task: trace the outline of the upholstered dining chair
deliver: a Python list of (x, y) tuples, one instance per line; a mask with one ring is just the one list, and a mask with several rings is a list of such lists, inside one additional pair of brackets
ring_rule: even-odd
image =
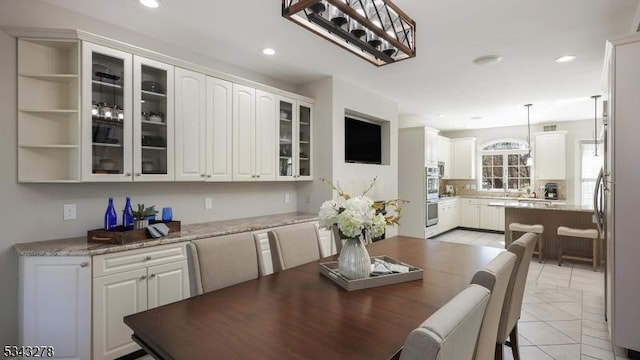
[(510, 252), (506, 251), (496, 256), (490, 263), (476, 272), (472, 279), (471, 283), (481, 285), (488, 289), (491, 293), (488, 305), (484, 315), (479, 335), (474, 358), (476, 360), (494, 360), (499, 322), (508, 285), (517, 256)]
[(516, 261), (508, 285), (503, 306), (498, 329), (498, 334), (495, 353), (495, 360), (503, 360), (503, 344), (511, 347), (514, 360), (520, 360), (519, 354), (517, 324), (520, 317), (525, 286), (530, 264), (537, 240), (537, 235), (533, 233), (525, 233), (516, 241), (511, 244), (507, 250), (516, 255)]
[(258, 265), (258, 253), (253, 235), (249, 233), (234, 234), (195, 240), (187, 244), (187, 254), (188, 258), (191, 290), (192, 296), (205, 293), (246, 281), (257, 278), (259, 274)]
[(278, 272), (293, 267), (320, 259), (320, 242), (318, 230), (314, 224), (310, 223), (302, 223), (274, 229), (268, 232), (269, 242), (274, 272)]
[(400, 355), (400, 360), (472, 360), (482, 322), (490, 297), (490, 291), (481, 285), (471, 284), (428, 318), (416, 329), (409, 334)]

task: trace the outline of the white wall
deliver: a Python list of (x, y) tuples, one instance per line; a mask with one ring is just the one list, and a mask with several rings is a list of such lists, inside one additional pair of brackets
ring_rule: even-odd
[[(571, 121), (553, 123), (557, 126), (557, 130), (563, 130), (567, 131), (566, 140), (566, 183), (568, 188), (566, 201), (570, 204), (576, 204), (579, 199), (579, 189), (576, 188), (576, 182), (579, 177), (580, 164), (579, 143), (582, 140), (593, 140), (593, 120), (577, 120)], [(440, 135), (451, 138), (476, 137), (478, 148), (485, 144), (494, 140), (512, 138), (526, 140), (527, 134), (527, 126), (512, 126), (510, 127), (505, 127), (486, 129), (445, 132), (440, 133)], [(532, 145), (535, 149), (534, 134), (543, 131), (543, 126), (548, 124), (536, 124), (531, 126)], [(477, 151), (478, 157), (477, 161), (479, 161), (479, 151)], [(480, 171), (477, 166), (477, 171)]]
[[(295, 183), (241, 183), (207, 184), (202, 183), (154, 184), (17, 184), (17, 178), (16, 47), (16, 40), (0, 31), (0, 131), (0, 230), (0, 285), (0, 344), (17, 344), (17, 257), (11, 246), (16, 243), (67, 237), (85, 236), (87, 230), (101, 227), (108, 195), (114, 197), (117, 207), (121, 209), (125, 196), (130, 195), (133, 201), (158, 206), (173, 206), (174, 218), (187, 224), (208, 221), (296, 211), (297, 196)], [(12, 1), (0, 0), (0, 26), (77, 28), (191, 61), (255, 81), (292, 91), (293, 86), (279, 83), (259, 74), (198, 56), (145, 37), (37, 1)], [(77, 221), (62, 221), (62, 205), (68, 203), (77, 204)], [(204, 197), (212, 197), (213, 209), (205, 212), (203, 202)], [(283, 200), (285, 191), (291, 195), (290, 204), (285, 204)]]
[(400, 198), (411, 201), (404, 206), (401, 224), (399, 228), (399, 234), (403, 235), (423, 238), (425, 234), (426, 206), (425, 151), (425, 131), (424, 127), (419, 127), (415, 128), (405, 128), (399, 129), (399, 141), (398, 148), (399, 158), (398, 193)]
[[(320, 130), (322, 134), (328, 135), (331, 131), (330, 139), (315, 137), (316, 145), (314, 149), (316, 158), (324, 165), (314, 167), (318, 170), (313, 184), (303, 185), (298, 197), (311, 200), (298, 209), (313, 212), (317, 211), (322, 202), (332, 198), (330, 185), (320, 182), (320, 178), (329, 179), (350, 194), (358, 194), (367, 189), (373, 178), (377, 177), (376, 185), (367, 195), (374, 200), (389, 200), (398, 198), (397, 187), (398, 154), (397, 150), (398, 128), (398, 107), (396, 102), (370, 91), (337, 78), (327, 78), (302, 87), (301, 92), (316, 99), (316, 123), (329, 128)], [(359, 113), (378, 120), (389, 121), (389, 165), (378, 165), (346, 163), (344, 159), (344, 124), (345, 110)], [(387, 235), (392, 236), (398, 233), (396, 228), (387, 228)], [(317, 126), (313, 131), (319, 131)]]

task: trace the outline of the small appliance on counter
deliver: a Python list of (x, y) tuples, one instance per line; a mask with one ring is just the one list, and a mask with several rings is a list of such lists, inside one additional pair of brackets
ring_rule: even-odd
[(557, 183), (546, 183), (545, 186), (545, 199), (552, 200), (558, 200), (558, 187)]

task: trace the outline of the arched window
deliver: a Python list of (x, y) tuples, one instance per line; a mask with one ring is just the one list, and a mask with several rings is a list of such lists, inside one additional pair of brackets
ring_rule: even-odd
[(487, 190), (499, 189), (504, 191), (511, 190), (523, 190), (530, 189), (531, 185), (531, 167), (526, 165), (526, 161), (529, 150), (526, 142), (521, 140), (511, 139), (499, 140), (481, 146), (482, 177), (482, 189)]

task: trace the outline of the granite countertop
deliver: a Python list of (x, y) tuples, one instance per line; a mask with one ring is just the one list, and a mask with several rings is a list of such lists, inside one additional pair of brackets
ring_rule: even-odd
[(81, 237), (22, 243), (15, 244), (13, 247), (20, 256), (91, 256), (173, 243), (189, 241), (197, 239), (258, 230), (288, 225), (313, 221), (317, 220), (317, 213), (300, 213), (294, 212), (279, 214), (193, 224), (181, 225), (181, 232), (171, 233), (166, 237), (144, 240), (121, 245), (112, 245), (92, 243), (88, 243), (86, 236)]
[(560, 199), (556, 200), (552, 200), (543, 198), (539, 198), (514, 196), (501, 196), (479, 195), (461, 195), (458, 197), (467, 198), (489, 199), (502, 200), (510, 200), (515, 202), (519, 201), (526, 202), (546, 202), (559, 203), (563, 203), (567, 200)]
[(534, 209), (549, 210), (572, 211), (589, 212), (593, 212), (593, 208), (589, 206), (575, 205), (568, 205), (563, 203), (545, 202), (526, 202), (524, 201), (520, 202), (515, 200), (507, 201), (504, 200), (500, 201), (491, 202), (487, 205), (492, 206), (510, 208)]

